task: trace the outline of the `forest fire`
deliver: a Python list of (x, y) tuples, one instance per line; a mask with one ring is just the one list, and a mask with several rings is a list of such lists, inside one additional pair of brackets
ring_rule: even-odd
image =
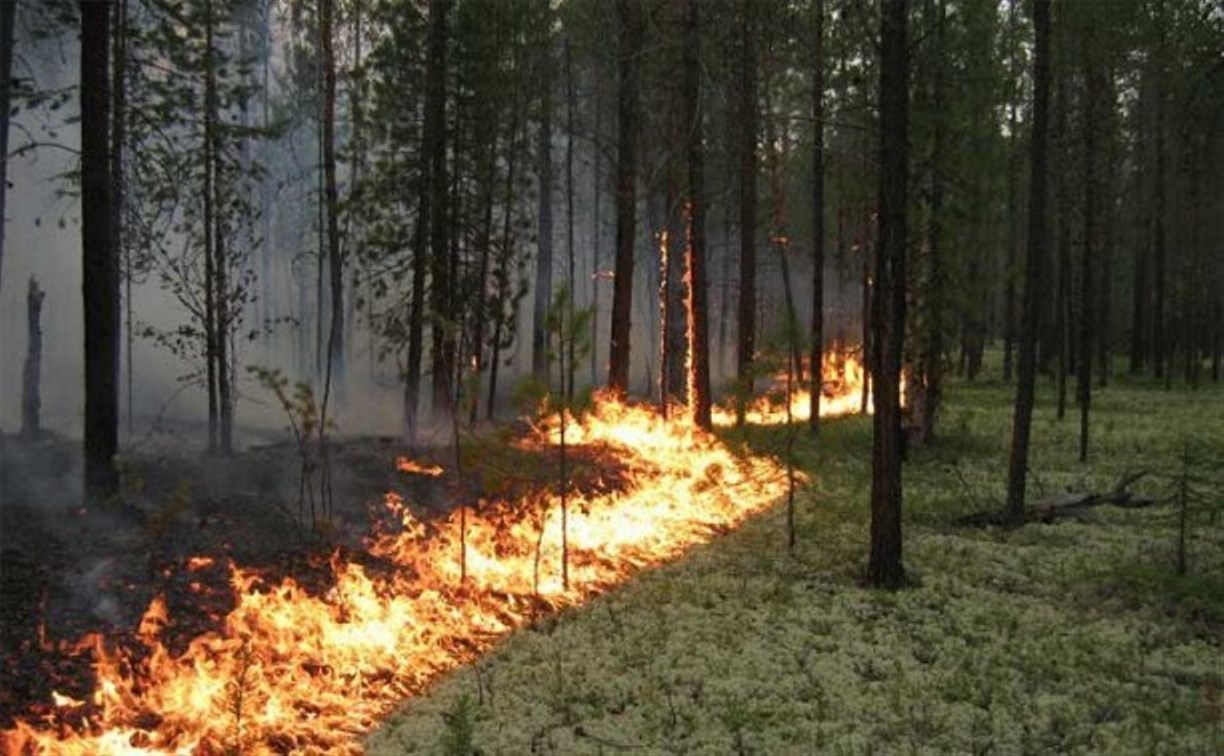
[[(392, 569), (376, 570), (336, 555), (332, 561), (333, 586), (318, 596), (288, 577), (275, 586), (235, 565), (229, 568), (236, 604), (219, 629), (193, 638), (182, 653), (171, 653), (162, 634), (174, 621), (161, 597), (154, 599), (126, 646), (91, 635), (75, 645), (80, 653), (91, 653), (97, 681), (87, 701), (55, 693), (50, 706), (0, 735), (3, 753), (277, 753), (302, 750), (352, 753), (360, 749), (356, 738), (399, 701), (417, 692), (437, 675), (473, 659), (499, 638), (547, 609), (580, 603), (585, 598), (623, 582), (639, 568), (666, 561), (768, 506), (785, 491), (785, 474), (770, 457), (738, 457), (712, 436), (683, 421), (665, 420), (651, 410), (601, 397), (591, 414), (565, 425), (566, 445), (595, 444), (626, 467), (628, 484), (616, 493), (568, 493), (568, 588), (562, 587), (560, 496), (546, 495), (459, 508), (440, 520), (418, 520), (400, 497), (389, 494), (384, 502), (400, 526), (374, 535), (368, 542), (370, 557), (390, 563)], [(561, 438), (554, 419), (542, 421), (526, 444), (549, 449)], [(123, 653), (122, 648), (143, 648), (147, 653)], [(402, 458), (399, 469), (416, 467)]]
[[(843, 350), (825, 351), (822, 360), (822, 377), (823, 391), (820, 407), (820, 417), (837, 417), (861, 412), (864, 405), (864, 383), (867, 379), (861, 358), (856, 354)], [(785, 424), (788, 419), (785, 390), (786, 374), (773, 376), (777, 387), (753, 399), (745, 409), (745, 423), (761, 425)], [(790, 420), (797, 423), (810, 419), (810, 392), (805, 381), (793, 387), (790, 403)], [(730, 426), (736, 423), (736, 411), (733, 401), (714, 407), (712, 418), (715, 425)], [(866, 394), (866, 411), (871, 412), (871, 395), (868, 387)]]

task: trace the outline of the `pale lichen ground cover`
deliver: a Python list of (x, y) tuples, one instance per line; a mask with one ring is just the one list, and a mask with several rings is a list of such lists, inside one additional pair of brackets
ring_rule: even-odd
[[(915, 452), (906, 469), (906, 563), (916, 585), (893, 594), (866, 590), (857, 584), (866, 556), (870, 441), (868, 420), (830, 422), (817, 445), (801, 437), (795, 455), (813, 479), (798, 499), (798, 548), (786, 554), (783, 505), (669, 565), (645, 573), (622, 589), (515, 634), (475, 665), (454, 672), (407, 705), (366, 742), (371, 754), (455, 752), (472, 745), (479, 753), (742, 753), (989, 752), (1220, 753), (1224, 748), (1224, 504), (1209, 482), (1224, 475), (1224, 390), (1167, 393), (1147, 384), (1107, 388), (1094, 403), (1092, 458), (1086, 466), (1076, 462), (1077, 418), (1055, 421), (1049, 396), (1042, 396), (1035, 426), (1032, 493), (1108, 488), (1128, 469), (1177, 474), (1185, 440), (1197, 457), (1204, 498), (1190, 513), (1189, 576), (1172, 572), (1176, 511), (1170, 504), (1131, 512), (1102, 506), (1077, 518), (1010, 531), (953, 528), (955, 515), (995, 505), (1001, 497), (1010, 423), (1009, 387), (956, 384), (942, 425), (946, 440)], [(785, 430), (754, 430), (746, 442), (757, 451), (780, 448)], [(1152, 475), (1135, 489), (1165, 497), (1171, 483)]]

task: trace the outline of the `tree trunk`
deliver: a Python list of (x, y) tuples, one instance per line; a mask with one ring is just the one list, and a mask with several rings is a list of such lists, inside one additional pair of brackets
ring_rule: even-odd
[(128, 434), (133, 432), (134, 377), (133, 372), (133, 345), (132, 256), (124, 240), (125, 181), (124, 166), (124, 155), (126, 136), (126, 80), (127, 0), (118, 0), (113, 5), (112, 38), (112, 96), (111, 129), (112, 241), (115, 248), (115, 259), (122, 262), (122, 279), (124, 290), (121, 305), (124, 323), (124, 336), (122, 340), (125, 351), (126, 413)]
[(812, 308), (809, 357), (810, 381), (809, 429), (812, 435), (818, 435), (820, 424), (820, 409), (823, 386), (822, 358), (823, 354), (825, 235), (824, 208), (824, 0), (814, 0), (812, 10), (813, 18), (812, 105), (813, 121), (812, 188)]
[(1079, 337), (1077, 366), (1077, 397), (1080, 413), (1079, 461), (1084, 463), (1087, 459), (1089, 438), (1089, 419), (1092, 385), (1094, 324), (1093, 279), (1096, 274), (1096, 262), (1101, 230), (1098, 226), (1099, 206), (1098, 145), (1102, 90), (1100, 79), (1101, 75), (1094, 31), (1089, 26), (1084, 42), (1087, 59), (1084, 130), (1085, 161), (1084, 208), (1084, 238), (1082, 250), (1080, 288)]
[(687, 223), (686, 258), (688, 300), (686, 310), (688, 342), (688, 401), (694, 422), (698, 427), (709, 430), (711, 426), (711, 390), (709, 350), (707, 260), (704, 221), (704, 149), (700, 89), (701, 85), (699, 0), (687, 0), (685, 8), (684, 85), (684, 123), (687, 128), (688, 181), (685, 206)]
[(873, 312), (875, 325), (874, 398), (871, 510), (871, 544), (867, 575), (869, 583), (876, 587), (897, 588), (905, 581), (902, 560), (902, 502), (901, 439), (899, 383), (904, 333), (906, 282), (906, 219), (908, 102), (907, 3), (903, 0), (883, 0), (881, 11), (881, 53), (879, 87), (880, 139), (879, 198), (879, 247), (876, 264), (877, 295)]
[[(210, 443), (210, 450), (228, 454), (232, 452), (233, 400), (232, 396), (229, 339), (230, 333), (229, 292), (223, 204), (220, 190), (221, 172), (221, 153), (219, 141), (220, 110), (217, 81), (213, 0), (205, 0), (205, 104), (204, 135), (207, 157), (205, 203), (206, 246), (212, 257), (212, 303), (213, 307), (212, 352), (216, 390), (217, 426), (217, 442), (215, 447)], [(212, 427), (210, 422), (210, 442)]]
[(600, 323), (599, 319), (600, 309), (599, 282), (601, 275), (601, 247), (602, 235), (601, 212), (603, 194), (602, 153), (600, 144), (602, 120), (602, 91), (600, 85), (598, 69), (592, 72), (594, 95), (594, 118), (592, 128), (592, 233), (591, 309), (590, 382), (592, 387), (598, 385), (598, 364)]
[(1150, 359), (1156, 379), (1163, 378), (1165, 371), (1166, 346), (1165, 342), (1166, 246), (1166, 195), (1167, 191), (1165, 163), (1165, 105), (1161, 87), (1163, 83), (1158, 76), (1156, 91), (1157, 99), (1154, 105), (1156, 109), (1155, 161), (1153, 222), (1154, 226), (1153, 251), (1153, 285), (1151, 352)]
[[(1018, 95), (1013, 95), (1009, 104), (1008, 177), (1007, 185), (1008, 207), (1008, 225), (1004, 272), (1004, 287), (1003, 338), (1004, 342), (1003, 381), (1010, 381), (1013, 374), (1013, 353), (1016, 338), (1015, 329), (1016, 322), (1015, 303), (1016, 253), (1019, 242), (1019, 171), (1020, 149), (1018, 135)], [(1013, 86), (1020, 87), (1021, 80), (1014, 64), (1016, 57), (1016, 39), (1019, 12), (1017, 0), (1009, 0), (1008, 55), (1012, 62), (1010, 73)]]
[(109, 100), (109, 8), (107, 4), (86, 1), (80, 3), (81, 19), (80, 89), (81, 107), (81, 179), (85, 392), (84, 448), (85, 452), (85, 504), (99, 504), (117, 495), (119, 479), (112, 460), (117, 451), (118, 397), (117, 387), (119, 322), (118, 303), (118, 266), (112, 241), (110, 162), (108, 152)]
[(756, 80), (755, 19), (755, 0), (741, 0), (739, 9), (741, 28), (738, 105), (739, 137), (740, 266), (737, 326), (737, 424), (743, 424), (747, 401), (753, 390), (755, 344), (756, 288), (757, 182), (758, 163), (757, 146), (758, 108)]
[(631, 316), (636, 222), (636, 186), (640, 56), (642, 47), (643, 25), (639, 0), (617, 0), (619, 55), (618, 129), (616, 250), (609, 363), (609, 389), (622, 396), (627, 393), (629, 381)]
[[(1072, 282), (1071, 256), (1072, 212), (1068, 173), (1070, 168), (1058, 171), (1056, 191), (1058, 212), (1057, 219), (1057, 277), (1055, 289), (1055, 317), (1057, 337), (1056, 416), (1060, 421), (1065, 417), (1067, 402), (1067, 381), (1071, 352), (1071, 328), (1070, 293)], [(1068, 144), (1068, 125), (1069, 93), (1065, 74), (1060, 72), (1057, 83), (1055, 135), (1059, 161), (1065, 165), (1070, 163), (1070, 150)]]
[(41, 432), (40, 418), (41, 404), (40, 386), (41, 374), (42, 336), (40, 322), (42, 305), (46, 294), (39, 289), (35, 277), (30, 277), (27, 296), (27, 330), (28, 336), (26, 356), (22, 376), (22, 413), (21, 436), (28, 440), (37, 439)]
[(427, 118), (431, 118), (435, 127), (428, 152), (431, 160), (430, 179), (431, 203), (430, 236), (432, 331), (432, 412), (436, 419), (449, 418), (453, 408), (453, 387), (457, 324), (453, 320), (452, 302), (454, 281), (451, 276), (452, 265), (450, 243), (451, 226), (448, 205), (448, 193), (446, 101), (447, 97), (446, 70), (449, 0), (431, 0), (429, 14), (429, 46), (426, 78)]
[(330, 318), (327, 349), (327, 365), (323, 396), (328, 399), (334, 382), (341, 391), (345, 381), (344, 327), (345, 318), (343, 269), (345, 264), (341, 254), (339, 219), (339, 202), (336, 173), (335, 101), (336, 97), (336, 63), (334, 50), (333, 27), (334, 0), (319, 0), (319, 29), (323, 70), (323, 87), (322, 134), (327, 246), (330, 292)]
[(206, 60), (205, 87), (203, 109), (203, 209), (204, 295), (204, 329), (208, 415), (208, 453), (214, 453), (218, 450), (219, 418), (217, 355), (219, 325), (217, 321), (217, 299), (215, 241), (215, 183), (213, 149), (215, 80), (211, 74), (212, 43), (211, 0), (205, 4), (206, 16), (205, 42)]
[(0, 292), (3, 292), (3, 264), (5, 244), (5, 225), (4, 220), (6, 211), (8, 139), (11, 105), (11, 86), (15, 36), (15, 22), (16, 2), (0, 2)]
[(1033, 10), (1035, 37), (1033, 120), (1031, 139), (1029, 220), (1022, 317), (1020, 332), (1018, 378), (1014, 414), (1007, 494), (1007, 512), (1016, 522), (1023, 521), (1028, 457), (1036, 375), (1036, 333), (1043, 304), (1043, 267), (1047, 256), (1046, 239), (1048, 116), (1050, 81), (1049, 39), (1050, 33), (1050, 3), (1046, 0), (1035, 0)]
[(553, 192), (552, 129), (552, 56), (550, 47), (546, 47), (544, 64), (541, 68), (541, 108), (537, 150), (539, 190), (537, 252), (534, 286), (534, 299), (532, 337), (532, 370), (536, 378), (548, 383), (549, 379), (548, 362), (548, 336), (546, 324), (552, 293), (553, 243), (553, 217), (552, 196)]
[[(566, 81), (566, 149), (565, 159), (566, 181), (566, 220), (568, 312), (565, 316), (571, 330), (566, 347), (568, 352), (565, 358), (567, 366), (562, 387), (563, 395), (568, 403), (572, 403), (574, 398), (574, 382), (576, 370), (576, 347), (577, 335), (572, 332), (577, 298), (575, 259), (574, 164), (575, 94), (571, 47), (568, 35), (564, 41), (564, 62)], [(567, 486), (567, 479), (563, 476), (563, 486)], [(566, 514), (563, 507), (563, 519)]]
[[(947, 134), (945, 113), (945, 70), (943, 61), (937, 61), (932, 83), (932, 106), (936, 114), (933, 129), (930, 177), (930, 205), (928, 219), (928, 273), (924, 349), (922, 356), (922, 378), (925, 384), (920, 410), (920, 434), (922, 441), (927, 442), (934, 438), (936, 417), (942, 400), (944, 283), (943, 261), (944, 183), (944, 157)], [(943, 49), (945, 26), (945, 5), (940, 1), (936, 6), (936, 18), (937, 49)]]

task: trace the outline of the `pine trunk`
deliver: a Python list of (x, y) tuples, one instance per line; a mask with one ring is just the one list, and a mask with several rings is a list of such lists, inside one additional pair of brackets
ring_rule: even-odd
[(1047, 165), (1050, 75), (1049, 39), (1050, 35), (1050, 3), (1046, 0), (1035, 0), (1033, 8), (1035, 36), (1033, 122), (1031, 134), (1029, 219), (1021, 327), (1019, 335), (1019, 361), (1007, 495), (1007, 512), (1017, 523), (1023, 519), (1032, 415), (1036, 376), (1036, 334), (1043, 305), (1043, 267), (1047, 257)]
[(906, 283), (906, 219), (908, 103), (907, 3), (903, 0), (883, 0), (881, 11), (881, 55), (879, 81), (880, 144), (879, 193), (879, 247), (876, 264), (877, 295), (873, 309), (875, 337), (873, 443), (871, 501), (871, 543), (867, 580), (874, 587), (897, 588), (905, 581), (902, 560), (902, 494), (900, 402), (899, 385), (904, 336)]
[(639, 0), (617, 0), (619, 50), (618, 71), (619, 86), (618, 99), (618, 151), (616, 177), (616, 244), (609, 366), (609, 387), (615, 394), (626, 395), (629, 383), (631, 315), (636, 224), (636, 188), (640, 58), (643, 30)]
[(98, 504), (118, 495), (119, 477), (112, 461), (117, 451), (118, 397), (117, 385), (119, 324), (118, 299), (118, 261), (113, 257), (110, 164), (108, 150), (109, 102), (109, 6), (103, 3), (81, 2), (80, 98), (81, 102), (81, 179), (85, 392), (84, 448), (85, 452), (85, 501), (87, 505)]

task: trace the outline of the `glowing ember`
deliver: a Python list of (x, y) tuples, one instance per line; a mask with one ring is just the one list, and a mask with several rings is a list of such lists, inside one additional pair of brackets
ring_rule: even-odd
[(396, 466), (398, 471), (410, 474), (414, 474), (429, 477), (439, 477), (444, 473), (444, 469), (436, 465), (424, 465), (409, 458), (404, 456), (397, 457)]
[(206, 569), (214, 565), (214, 558), (206, 556), (195, 556), (188, 559), (186, 564), (188, 571), (194, 572)]
[[(862, 407), (862, 395), (866, 376), (860, 356), (839, 350), (825, 352), (822, 359), (822, 378), (823, 390), (820, 407), (820, 417), (836, 417), (859, 413)], [(745, 409), (745, 422), (759, 425), (782, 424), (788, 421), (785, 394), (785, 374), (773, 378), (782, 386), (755, 398)], [(791, 421), (798, 423), (807, 421), (810, 417), (810, 393), (805, 383), (795, 386), (791, 396)], [(725, 403), (713, 409), (713, 421), (716, 426), (734, 426), (736, 419), (734, 403)], [(867, 411), (871, 411), (871, 394), (868, 390)]]
[[(569, 590), (562, 589), (559, 507), (551, 496), (488, 504), (432, 522), (417, 520), (400, 498), (389, 494), (385, 503), (402, 525), (398, 532), (379, 534), (369, 544), (370, 551), (399, 568), (375, 575), (356, 563), (333, 558), (334, 587), (324, 595), (311, 595), (290, 578), (273, 586), (234, 566), (230, 580), (238, 603), (219, 630), (196, 637), (180, 655), (171, 655), (158, 638), (169, 619), (163, 601), (155, 600), (141, 621), (138, 639), (149, 652), (129, 659), (94, 636), (81, 643), (92, 651), (98, 682), (87, 703), (56, 695), (57, 710), (0, 734), (0, 749), (7, 753), (113, 754), (324, 751), (357, 752), (356, 738), (401, 699), (418, 691), (436, 675), (470, 660), (542, 609), (573, 604), (626, 580), (638, 568), (668, 560), (767, 506), (785, 492), (785, 473), (773, 459), (738, 457), (713, 437), (680, 420), (664, 421), (652, 411), (601, 398), (592, 414), (566, 426), (566, 444), (597, 444), (627, 470), (628, 488), (616, 494), (569, 493)], [(527, 443), (543, 446), (560, 441), (558, 425), (549, 419)], [(460, 524), (466, 522), (466, 582), (460, 586)]]

